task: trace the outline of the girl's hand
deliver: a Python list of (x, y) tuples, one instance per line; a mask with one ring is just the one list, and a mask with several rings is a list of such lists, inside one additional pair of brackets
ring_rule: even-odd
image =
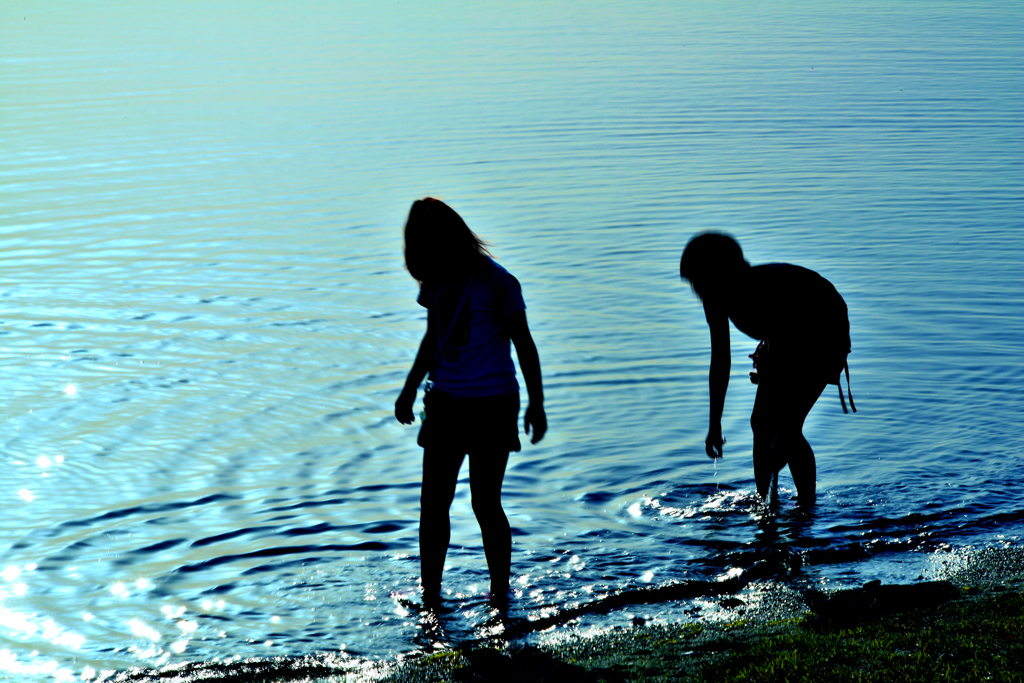
[(532, 403), (527, 406), (524, 418), (524, 428), (526, 433), (530, 434), (532, 429), (531, 443), (536, 444), (544, 437), (547, 427), (546, 415), (542, 405), (535, 405)]
[(415, 421), (413, 409), (416, 396), (416, 390), (409, 391), (403, 390), (396, 402), (395, 407), (395, 415), (398, 421), (403, 424), (411, 424)]
[(715, 459), (723, 457), (723, 445), (726, 441), (721, 434), (721, 429), (720, 425), (715, 425), (710, 428), (705, 443), (706, 452), (708, 456)]

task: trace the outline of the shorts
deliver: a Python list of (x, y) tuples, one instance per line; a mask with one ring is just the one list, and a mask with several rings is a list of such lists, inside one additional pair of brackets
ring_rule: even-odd
[(517, 452), (521, 450), (518, 421), (519, 411), (519, 393), (515, 392), (495, 396), (473, 397), (456, 397), (433, 388), (424, 395), (425, 417), (416, 443), (423, 448), (451, 450), (462, 454), (486, 451), (498, 451)]
[(837, 384), (845, 367), (850, 349), (848, 332), (822, 335), (815, 338), (794, 340), (788, 339), (777, 340), (773, 339), (767, 340), (764, 347), (757, 352), (757, 373), (763, 378), (773, 376), (777, 377), (800, 378), (812, 383)]

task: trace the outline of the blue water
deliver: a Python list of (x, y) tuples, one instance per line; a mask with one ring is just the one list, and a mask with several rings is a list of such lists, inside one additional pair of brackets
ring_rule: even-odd
[[(415, 283), (402, 266), (401, 227), (412, 199), (430, 194), (449, 200), (522, 283), (545, 377), (550, 434), (511, 459), (502, 496), (514, 531), (515, 620), (581, 616), (535, 638), (626, 624), (635, 616), (671, 622), (711, 613), (713, 597), (663, 601), (592, 614), (585, 607), (611, 594), (734, 576), (774, 552), (796, 560), (784, 585), (842, 587), (873, 579), (904, 583), (935, 576), (947, 552), (1021, 544), (1024, 429), (1024, 6), (1017, 2), (598, 3), (378, 3), (360, 8), (310, 0), (296, 3), (5, 3), (0, 10), (0, 404), (5, 476), (0, 484), (0, 667), (11, 680), (97, 680), (127, 668), (330, 653), (346, 661), (388, 659), (493, 635), (484, 594), (488, 577), (465, 481), (457, 493), (445, 586), (453, 612), (437, 625), (398, 600), (416, 594), (419, 449), (391, 411), (425, 325)], [(850, 307), (852, 390), (860, 412), (845, 416), (831, 386), (808, 417), (805, 433), (817, 452), (819, 504), (811, 517), (796, 512), (786, 471), (777, 513), (753, 503), (748, 358), (755, 343), (733, 330), (733, 375), (723, 420), (727, 456), (715, 464), (706, 457), (708, 336), (699, 301), (678, 278), (678, 257), (689, 235), (704, 229), (728, 229), (753, 263), (788, 261), (817, 270), (836, 285)]]

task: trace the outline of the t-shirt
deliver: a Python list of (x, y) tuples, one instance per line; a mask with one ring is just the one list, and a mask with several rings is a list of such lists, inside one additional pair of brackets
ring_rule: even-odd
[(740, 293), (731, 304), (728, 314), (738, 330), (756, 339), (769, 341), (773, 350), (819, 349), (846, 354), (850, 349), (849, 326), (846, 304), (833, 285), (814, 271), (790, 264), (775, 263), (750, 267), (749, 291)]
[[(507, 316), (526, 309), (519, 282), (509, 272), (487, 257), (483, 266), (471, 281), (468, 294), (438, 362), (430, 375), (436, 389), (455, 396), (473, 397), (490, 396), (518, 392), (519, 388), (511, 355), (510, 341), (504, 322)], [(463, 293), (463, 285), (434, 284), (424, 281), (417, 302), (427, 308), (437, 331), (438, 344), (444, 339)]]

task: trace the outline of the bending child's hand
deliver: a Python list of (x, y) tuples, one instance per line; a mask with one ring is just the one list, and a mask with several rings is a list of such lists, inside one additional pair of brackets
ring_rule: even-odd
[(547, 429), (546, 415), (542, 406), (535, 406), (531, 403), (526, 410), (524, 418), (524, 428), (526, 433), (530, 434), (532, 429), (531, 443), (536, 444), (544, 437)]
[(723, 445), (726, 441), (721, 435), (720, 430), (710, 430), (706, 439), (705, 444), (706, 452), (708, 456), (715, 459), (723, 457)]
[(416, 395), (414, 391), (410, 392), (403, 391), (397, 400), (395, 406), (395, 415), (397, 420), (403, 424), (412, 424), (415, 420), (413, 409)]

